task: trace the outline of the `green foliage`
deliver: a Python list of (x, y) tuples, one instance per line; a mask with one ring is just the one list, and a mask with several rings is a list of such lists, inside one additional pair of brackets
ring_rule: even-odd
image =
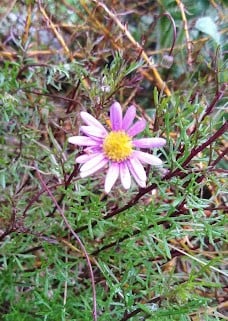
[[(44, 8), (33, 1), (5, 8), (1, 31), (0, 74), (0, 238), (0, 320), (5, 321), (81, 321), (93, 320), (93, 288), (85, 253), (66, 224), (66, 220), (85, 246), (92, 266), (95, 283), (98, 321), (116, 320), (121, 321), (157, 320), (161, 321), (222, 320), (225, 277), (225, 259), (227, 239), (227, 220), (225, 213), (227, 202), (225, 143), (227, 136), (225, 128), (227, 102), (225, 97), (226, 67), (223, 17), (224, 1), (220, 1), (213, 7), (210, 1), (183, 1), (192, 47), (192, 64), (190, 68), (182, 15), (176, 1), (148, 1), (144, 4), (106, 1), (107, 7), (112, 10), (139, 43), (137, 49), (102, 8), (88, 1), (72, 1), (65, 2), (49, 1)], [(78, 135), (80, 124), (79, 112), (86, 109), (109, 128), (109, 107), (113, 100), (119, 100), (124, 109), (133, 102), (137, 107), (137, 117), (145, 117), (149, 123), (144, 136), (163, 136), (168, 142), (163, 149), (152, 151), (164, 161), (163, 168), (148, 168), (147, 189), (140, 189), (134, 184), (127, 192), (117, 184), (109, 195), (103, 194), (105, 171), (82, 180), (75, 165), (75, 157), (80, 151), (67, 144), (67, 136)], [(156, 77), (143, 60), (140, 45), (145, 41), (143, 47), (151, 60), (156, 61), (155, 69), (167, 83), (172, 95), (165, 95), (164, 88), (159, 88)], [(166, 12), (173, 17), (177, 31), (173, 52), (174, 62), (169, 69), (161, 65), (162, 57), (169, 52), (174, 32)], [(43, 8), (56, 29), (47, 20), (40, 8)], [(53, 196), (65, 217), (59, 211), (51, 196)]]
[(219, 45), (220, 43), (220, 35), (217, 29), (217, 27), (215, 23), (211, 18), (212, 17), (201, 17), (203, 18), (199, 18), (196, 22), (196, 24), (195, 26), (198, 30), (207, 34), (213, 38), (215, 42)]

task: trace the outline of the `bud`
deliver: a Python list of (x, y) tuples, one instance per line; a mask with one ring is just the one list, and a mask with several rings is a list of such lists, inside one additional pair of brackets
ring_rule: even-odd
[(172, 65), (174, 60), (173, 56), (171, 56), (167, 54), (165, 54), (162, 59), (161, 64), (161, 66), (167, 69), (170, 69)]

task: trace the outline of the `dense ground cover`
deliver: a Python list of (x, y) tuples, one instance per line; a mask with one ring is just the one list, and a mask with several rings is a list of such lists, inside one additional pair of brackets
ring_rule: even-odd
[[(128, 321), (149, 320), (170, 321), (227, 320), (227, 274), (226, 270), (227, 246), (227, 180), (227, 162), (226, 68), (227, 48), (226, 41), (226, 1), (187, 0), (135, 1), (58, 0), (32, 1), (4, 1), (0, 9), (0, 204), (0, 320), (7, 321), (104, 320)], [(110, 107), (114, 101), (119, 101), (124, 113), (132, 103), (136, 108), (138, 120), (145, 119), (148, 125), (140, 137), (163, 137), (167, 143), (162, 147), (147, 151), (163, 160), (163, 167), (145, 165), (147, 180), (145, 189), (134, 183), (126, 191), (118, 180), (107, 195), (103, 189), (107, 170), (104, 168), (88, 177), (80, 178), (80, 167), (74, 159), (83, 153), (83, 148), (69, 144), (67, 138), (81, 134), (80, 127), (83, 123), (79, 112), (88, 112), (110, 131)]]

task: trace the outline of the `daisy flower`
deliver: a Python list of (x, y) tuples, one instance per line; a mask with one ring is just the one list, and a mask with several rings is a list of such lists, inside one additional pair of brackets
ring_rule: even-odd
[(115, 101), (110, 108), (110, 115), (111, 131), (108, 131), (100, 122), (87, 112), (81, 112), (80, 115), (85, 124), (80, 129), (84, 136), (77, 136), (69, 137), (68, 141), (73, 144), (84, 147), (84, 154), (76, 158), (76, 162), (82, 165), (80, 169), (80, 175), (82, 178), (90, 176), (102, 168), (107, 168), (104, 188), (106, 193), (109, 193), (119, 176), (124, 189), (129, 189), (131, 185), (131, 175), (140, 187), (144, 188), (146, 185), (146, 173), (142, 164), (147, 164), (155, 166), (161, 165), (162, 161), (157, 157), (149, 153), (138, 150), (141, 149), (159, 148), (165, 145), (166, 140), (162, 138), (144, 138), (138, 139), (134, 137), (146, 128), (146, 121), (142, 119), (133, 123), (136, 115), (136, 108), (130, 105), (123, 118), (121, 105)]

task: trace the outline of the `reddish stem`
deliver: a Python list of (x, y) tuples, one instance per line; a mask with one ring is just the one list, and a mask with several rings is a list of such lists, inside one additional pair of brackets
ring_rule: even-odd
[(42, 186), (50, 197), (58, 210), (65, 224), (77, 241), (86, 259), (89, 269), (93, 294), (93, 321), (97, 321), (97, 310), (96, 305), (97, 307), (96, 300), (96, 292), (94, 276), (92, 267), (89, 256), (87, 252), (85, 247), (79, 237), (73, 229), (67, 219), (64, 213), (60, 207), (57, 201), (52, 193), (44, 181), (42, 177), (36, 164), (35, 163), (35, 167), (37, 174)]

